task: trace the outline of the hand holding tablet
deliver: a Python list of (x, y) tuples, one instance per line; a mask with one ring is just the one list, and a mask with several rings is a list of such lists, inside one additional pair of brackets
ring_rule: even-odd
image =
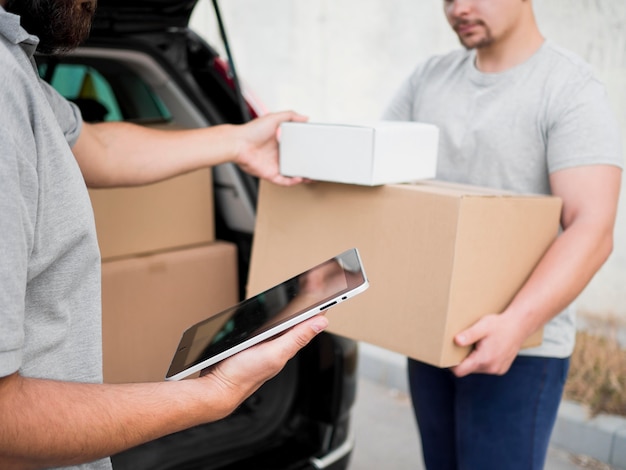
[(219, 313), (189, 328), (183, 335), (166, 376), (166, 380), (179, 380), (204, 369), (238, 352), (273, 336), (365, 290), (369, 286), (357, 249), (351, 249), (332, 258), (257, 295)]

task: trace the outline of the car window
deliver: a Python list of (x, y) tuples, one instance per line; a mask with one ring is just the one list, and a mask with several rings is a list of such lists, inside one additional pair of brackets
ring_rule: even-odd
[(118, 62), (103, 60), (97, 60), (87, 64), (74, 59), (70, 62), (61, 62), (41, 56), (38, 61), (38, 69), (40, 76), (50, 83), (61, 95), (77, 104), (81, 111), (86, 122), (113, 121), (130, 121), (142, 123), (169, 122), (171, 118), (171, 113), (148, 84), (129, 68)]

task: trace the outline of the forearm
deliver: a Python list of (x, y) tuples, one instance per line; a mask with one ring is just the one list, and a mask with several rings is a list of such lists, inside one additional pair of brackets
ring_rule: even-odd
[(200, 129), (180, 130), (156, 130), (128, 123), (102, 123), (93, 125), (85, 124), (78, 141), (73, 150), (88, 185), (94, 187), (131, 186), (155, 182), (200, 168), (212, 166), (235, 160), (237, 153), (236, 145), (239, 141), (235, 134), (239, 131), (236, 126), (226, 125)]
[(115, 385), (83, 384), (24, 378), (16, 374), (0, 379), (0, 468), (35, 468), (65, 465), (91, 461), (173, 432), (226, 417), (265, 382), (276, 375), (294, 355), (328, 325), (325, 316), (317, 315), (274, 338), (239, 353), (207, 370), (207, 375), (197, 379), (169, 382)]
[(612, 225), (608, 225), (603, 229), (582, 223), (571, 225), (558, 237), (546, 253), (528, 280), (507, 308), (504, 314), (508, 316), (515, 322), (525, 338), (540, 328), (574, 301), (586, 286), (611, 253), (613, 246)]
[(523, 343), (529, 336), (561, 311), (577, 297), (609, 256), (613, 247), (613, 232), (621, 180), (621, 169), (612, 166), (594, 165), (561, 170), (552, 174), (550, 182), (554, 194), (562, 198), (563, 204), (561, 223), (563, 230), (544, 255), (526, 282), (502, 314), (487, 315), (470, 327), (455, 336), (455, 343), (462, 347), (475, 346), (470, 354), (453, 372), (459, 377), (474, 373), (503, 374), (507, 372)]
[(18, 468), (34, 468), (67, 465), (91, 461), (156, 438), (185, 428), (224, 417), (234, 405), (229, 401), (219, 399), (195, 381), (169, 382), (146, 384), (104, 385), (71, 383), (23, 378), (17, 375), (1, 379), (0, 388), (0, 468), (11, 468), (11, 463)]
[(502, 314), (487, 315), (470, 327), (455, 336), (455, 342), (462, 347), (474, 346), (468, 357), (452, 370), (456, 375), (462, 377), (472, 373), (483, 373), (499, 375), (506, 373), (527, 338), (560, 312), (577, 297), (610, 253), (612, 244), (611, 231), (598, 231), (582, 225), (572, 225), (555, 240), (522, 288)]

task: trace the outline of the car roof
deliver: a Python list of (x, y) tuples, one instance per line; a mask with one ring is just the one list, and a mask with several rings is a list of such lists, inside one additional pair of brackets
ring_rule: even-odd
[(91, 36), (105, 36), (122, 33), (140, 33), (162, 31), (172, 28), (187, 27), (193, 9), (198, 0), (98, 0), (96, 12), (92, 27)]

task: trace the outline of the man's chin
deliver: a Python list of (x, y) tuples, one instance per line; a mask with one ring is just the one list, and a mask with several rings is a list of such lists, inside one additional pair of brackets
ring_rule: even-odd
[(469, 50), (486, 48), (490, 46), (494, 42), (490, 38), (486, 37), (478, 38), (463, 38), (459, 36), (459, 40), (461, 44), (465, 49)]

